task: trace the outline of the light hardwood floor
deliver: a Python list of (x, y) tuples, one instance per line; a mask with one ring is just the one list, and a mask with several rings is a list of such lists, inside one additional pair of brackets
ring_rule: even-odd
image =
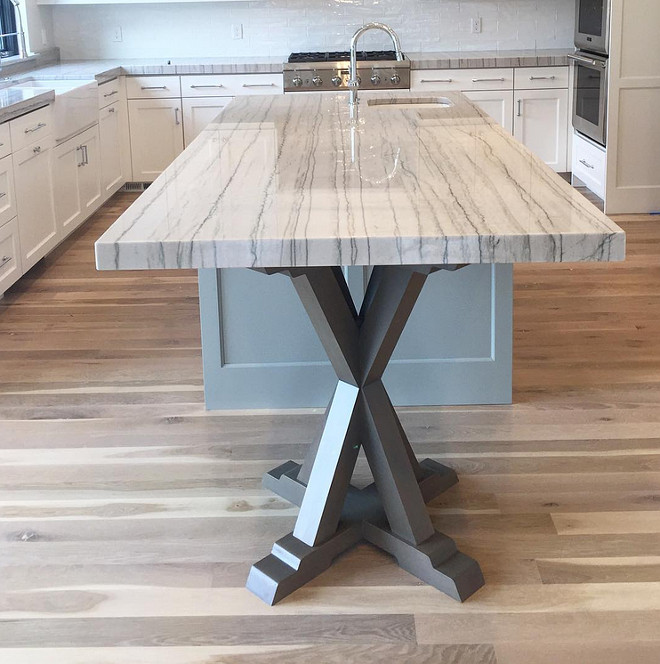
[(514, 406), (402, 410), (402, 420), (418, 453), (438, 458), (459, 470), (460, 484), (431, 504), (434, 523), (482, 563), (487, 585), (461, 606), (402, 571), (386, 556), (365, 545), (342, 557), (328, 572), (275, 607), (266, 606), (243, 589), (250, 563), (266, 554), (275, 539), (291, 529), (296, 511), (259, 487), (261, 474), (283, 459), (299, 459), (321, 421), (319, 413), (225, 414), (204, 412), (195, 273), (96, 273), (93, 264), (93, 242), (135, 196), (117, 195), (72, 238), (9, 291), (0, 308), (0, 658), (2, 664), (152, 664), (386, 662), (449, 664), (657, 664), (660, 660), (660, 221), (650, 217), (619, 219), (629, 234), (629, 258), (624, 265), (521, 266), (515, 270), (515, 402)]

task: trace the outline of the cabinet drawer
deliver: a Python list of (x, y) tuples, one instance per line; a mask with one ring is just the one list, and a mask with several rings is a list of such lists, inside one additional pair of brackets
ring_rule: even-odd
[(0, 125), (0, 159), (5, 157), (11, 153), (12, 149), (11, 149), (10, 126), (9, 122)]
[(283, 76), (280, 74), (240, 74), (236, 75), (226, 75), (218, 76), (219, 82), (225, 86), (221, 96), (259, 95), (278, 94), (283, 94)]
[(120, 83), (118, 77), (112, 80), (101, 84), (98, 87), (99, 109), (101, 109), (117, 101), (120, 97)]
[(606, 168), (607, 159), (605, 150), (596, 146), (576, 133), (573, 140), (573, 150), (572, 165), (573, 175), (577, 177), (584, 182), (590, 190), (601, 198), (605, 198)]
[(51, 134), (52, 128), (52, 110), (50, 105), (10, 121), (11, 145), (14, 153)]
[(138, 76), (136, 77), (127, 77), (126, 81), (127, 97), (130, 99), (153, 98), (169, 98), (181, 96), (181, 90), (180, 81), (178, 76)]
[(569, 74), (569, 68), (565, 66), (561, 67), (547, 67), (519, 68), (515, 69), (515, 89), (564, 88), (568, 88)]
[(412, 70), (411, 75), (411, 89), (415, 91), (428, 90), (455, 90), (460, 91), (513, 89), (513, 83), (514, 77), (512, 68), (499, 68), (495, 69), (461, 69), (439, 70)]
[(0, 294), (2, 293), (14, 283), (22, 276), (21, 254), (20, 249), (17, 219), (15, 217), (1, 227), (0, 228)]
[(232, 81), (227, 81), (228, 75), (185, 75), (181, 77), (181, 85), (182, 97), (188, 98), (199, 97), (205, 97), (232, 96), (232, 94), (227, 86), (232, 85)]
[(0, 160), (0, 226), (1, 226), (16, 216), (16, 209), (14, 185), (13, 172), (13, 164), (11, 156), (9, 155)]

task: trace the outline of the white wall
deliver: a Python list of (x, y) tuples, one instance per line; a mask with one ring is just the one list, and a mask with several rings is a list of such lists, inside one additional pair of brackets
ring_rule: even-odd
[[(260, 0), (262, 1), (147, 5), (56, 6), (52, 8), (55, 45), (60, 46), (62, 58), (154, 57), (284, 55), (292, 51), (346, 49), (356, 27), (369, 20), (383, 20), (399, 32), (405, 51), (556, 48), (571, 47), (573, 40), (574, 0)], [(470, 33), (470, 17), (483, 17), (483, 33), (476, 35)], [(243, 24), (244, 39), (231, 39), (231, 24)], [(124, 40), (120, 43), (111, 41), (115, 26), (121, 26)], [(373, 37), (363, 43), (372, 47), (384, 46), (386, 42), (380, 37)]]

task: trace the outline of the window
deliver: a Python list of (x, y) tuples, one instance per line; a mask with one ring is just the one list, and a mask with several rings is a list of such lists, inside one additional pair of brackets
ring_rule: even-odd
[[(6, 35), (7, 34), (16, 33), (17, 29), (16, 24), (16, 9), (10, 0), (0, 0), (0, 34)], [(0, 57), (5, 58), (17, 55), (19, 54), (18, 38), (15, 34), (11, 36), (0, 37)]]

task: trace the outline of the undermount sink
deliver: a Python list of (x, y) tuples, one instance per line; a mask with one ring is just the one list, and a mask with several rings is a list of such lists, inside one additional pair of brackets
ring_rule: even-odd
[(54, 129), (53, 133), (55, 141), (61, 141), (87, 128), (98, 121), (98, 94), (96, 81), (84, 80), (42, 80), (33, 79), (18, 82), (14, 87), (34, 89), (39, 88), (55, 91), (55, 99), (53, 106)]
[(434, 109), (447, 108), (454, 105), (452, 101), (444, 97), (421, 97), (417, 98), (395, 97), (394, 98), (376, 99), (372, 99), (368, 100), (368, 106), (376, 106), (380, 108), (397, 108), (400, 110), (407, 110), (423, 108), (426, 109)]

